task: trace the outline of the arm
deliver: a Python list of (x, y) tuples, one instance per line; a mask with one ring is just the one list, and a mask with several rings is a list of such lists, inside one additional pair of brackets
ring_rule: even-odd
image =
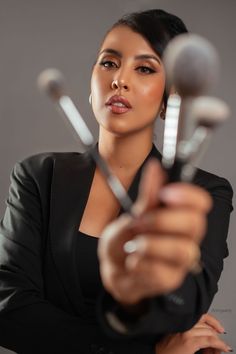
[(219, 321), (210, 314), (203, 315), (195, 326), (186, 332), (169, 335), (165, 337), (157, 344), (155, 349), (157, 354), (190, 354), (199, 353), (199, 350), (203, 349), (200, 353), (209, 354), (217, 354), (222, 352), (220, 351), (228, 352), (232, 352), (232, 350), (220, 337), (219, 339), (219, 334), (225, 333)]
[[(108, 331), (112, 335), (117, 335), (118, 332), (131, 336), (140, 336), (155, 335), (160, 336), (166, 333), (173, 332), (184, 331), (190, 328), (197, 322), (201, 315), (207, 311), (217, 290), (217, 283), (223, 268), (223, 259), (227, 254), (226, 238), (228, 230), (229, 216), (232, 209), (231, 203), (232, 195), (232, 190), (228, 182), (220, 178), (203, 174), (198, 182), (202, 186), (209, 191), (213, 199), (213, 207), (208, 218), (208, 224), (204, 240), (201, 247), (202, 251), (201, 257), (203, 266), (202, 272), (198, 275), (194, 275), (188, 272), (179, 285), (176, 290), (171, 289), (166, 296), (160, 295), (154, 297), (150, 296), (145, 299), (145, 303), (144, 310), (141, 317), (138, 307), (138, 315), (131, 314), (119, 304), (119, 300), (107, 292), (101, 300), (103, 311), (105, 315), (103, 319)], [(112, 244), (114, 250), (116, 248), (116, 255), (119, 245), (114, 247), (115, 241), (122, 243), (122, 237), (124, 243), (130, 237), (131, 239), (137, 235), (127, 233), (128, 228), (123, 227), (122, 233), (113, 236), (112, 228), (107, 238), (100, 240), (100, 245), (103, 241), (104, 250)], [(159, 179), (155, 175), (155, 182), (149, 179), (148, 187), (153, 183), (154, 187)], [(199, 202), (198, 195), (202, 194), (200, 189), (192, 194)], [(105, 273), (106, 268), (102, 269), (104, 279), (109, 278), (109, 273)], [(158, 194), (156, 190), (150, 194), (150, 199), (155, 198)], [(177, 233), (174, 239), (181, 243), (183, 240)], [(172, 280), (172, 277), (167, 277), (162, 281), (164, 283)], [(188, 217), (188, 208), (183, 210), (184, 216)], [(120, 274), (126, 272), (125, 262)], [(120, 226), (122, 222), (117, 221), (116, 228)], [(159, 218), (159, 210), (157, 209), (156, 214)], [(146, 279), (150, 278), (148, 270)], [(179, 198), (179, 204), (184, 202)], [(157, 226), (157, 237), (158, 243), (158, 224)], [(157, 260), (157, 275), (158, 273), (158, 258)], [(188, 221), (185, 217), (183, 224)], [(118, 284), (114, 282), (114, 289)], [(192, 237), (190, 232), (187, 237)], [(200, 204), (197, 201), (196, 208)], [(182, 259), (178, 259), (177, 265)], [(200, 242), (198, 235), (197, 243)], [(127, 291), (128, 296), (131, 290)], [(115, 263), (111, 263), (113, 268)], [(147, 236), (145, 240), (149, 240)]]
[[(80, 319), (61, 310), (47, 301), (44, 294), (43, 265), (43, 258), (45, 238), (47, 234), (47, 228), (46, 195), (50, 198), (50, 178), (53, 161), (48, 159), (42, 169), (37, 159), (31, 159), (16, 165), (11, 177), (11, 184), (6, 212), (0, 224), (0, 345), (15, 351), (25, 353), (78, 353), (87, 352), (97, 329), (83, 324)], [(39, 183), (46, 187), (40, 192)]]

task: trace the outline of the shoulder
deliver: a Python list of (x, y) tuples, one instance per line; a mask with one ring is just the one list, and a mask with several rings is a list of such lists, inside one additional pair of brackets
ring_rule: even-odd
[(83, 154), (82, 153), (74, 152), (46, 152), (44, 153), (40, 153), (29, 156), (19, 161), (17, 164), (19, 164), (30, 170), (35, 170), (45, 168), (49, 168), (57, 161), (70, 161), (79, 156), (83, 156)]
[(196, 175), (194, 179), (194, 183), (209, 191), (210, 194), (215, 198), (219, 198), (223, 199), (231, 204), (233, 195), (233, 190), (231, 185), (229, 181), (225, 178), (206, 171), (201, 169), (197, 169), (197, 171)]
[(79, 163), (83, 158), (86, 154), (75, 152), (46, 152), (32, 155), (21, 160), (16, 163), (13, 169), (11, 176), (11, 182), (27, 186), (29, 184), (37, 189), (45, 188), (47, 186), (49, 187), (51, 183), (55, 169), (55, 165), (60, 165), (62, 170), (66, 171), (68, 169), (72, 166)]
[(84, 154), (76, 152), (47, 152), (43, 153), (40, 153), (29, 156), (21, 160), (16, 163), (14, 169), (19, 170), (23, 170), (27, 174), (36, 175), (36, 176), (46, 172), (52, 172), (52, 170), (56, 162), (61, 162), (65, 164), (70, 163), (70, 162), (83, 156)]

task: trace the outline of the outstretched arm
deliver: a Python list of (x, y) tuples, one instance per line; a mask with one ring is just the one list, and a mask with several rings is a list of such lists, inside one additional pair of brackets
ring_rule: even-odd
[[(104, 232), (99, 244), (99, 253), (102, 279), (107, 292), (102, 300), (102, 305), (105, 313), (104, 322), (111, 333), (120, 332), (132, 336), (153, 334), (158, 335), (173, 332), (183, 331), (192, 327), (203, 313), (207, 311), (217, 289), (217, 283), (223, 267), (223, 259), (227, 254), (226, 240), (230, 213), (232, 209), (231, 203), (232, 191), (227, 181), (212, 175), (200, 173), (199, 182), (204, 188), (197, 186), (180, 183), (164, 186), (164, 179), (162, 170), (156, 161), (152, 161), (145, 172), (141, 183), (139, 196), (134, 209), (139, 212), (139, 217), (134, 219), (126, 215), (121, 217), (109, 226)], [(198, 257), (198, 251), (201, 243), (201, 255), (202, 271), (197, 275), (190, 272)], [(134, 244), (136, 251), (128, 255), (124, 250), (125, 242), (135, 240)], [(210, 194), (213, 199), (213, 206), (208, 216), (211, 204)]]

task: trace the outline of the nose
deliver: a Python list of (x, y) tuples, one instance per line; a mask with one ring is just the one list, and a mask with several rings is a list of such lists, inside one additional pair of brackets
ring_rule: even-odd
[(126, 83), (123, 79), (114, 79), (111, 84), (111, 87), (113, 90), (122, 89), (126, 91), (130, 90), (129, 89), (129, 86), (127, 85), (127, 81)]

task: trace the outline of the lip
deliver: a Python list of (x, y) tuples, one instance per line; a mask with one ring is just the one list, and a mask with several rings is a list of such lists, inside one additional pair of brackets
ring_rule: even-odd
[[(128, 100), (123, 96), (117, 95), (113, 95), (113, 96), (109, 98), (105, 105), (112, 111), (112, 113), (120, 114), (125, 113), (131, 109), (132, 107)], [(119, 104), (119, 103), (123, 105), (121, 106), (119, 106), (115, 104)]]

